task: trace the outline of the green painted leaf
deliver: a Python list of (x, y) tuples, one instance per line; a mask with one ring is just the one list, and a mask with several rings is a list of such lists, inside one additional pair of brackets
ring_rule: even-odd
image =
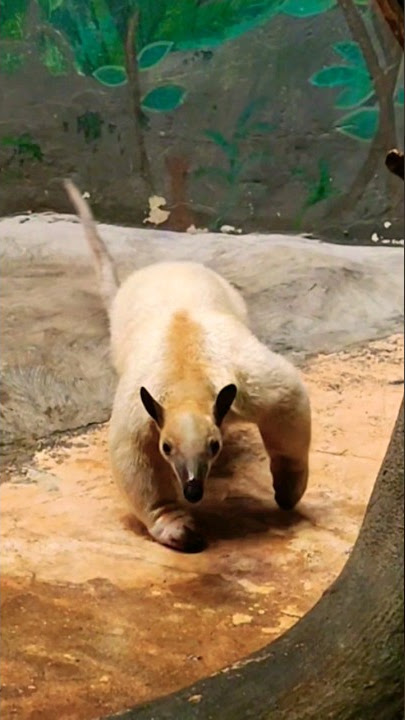
[(313, 16), (327, 11), (336, 6), (336, 0), (286, 0), (285, 4), (282, 7), (281, 12), (288, 15), (301, 18)]
[(241, 172), (243, 168), (243, 161), (242, 161), (235, 156), (230, 163), (229, 177), (230, 177), (231, 184), (235, 183), (239, 177)]
[(318, 164), (319, 171), (317, 179), (314, 181), (310, 180), (309, 187), (309, 192), (304, 204), (304, 208), (309, 208), (327, 199), (335, 193), (333, 186), (333, 182), (328, 163), (323, 159), (321, 159)]
[[(302, 18), (317, 15), (327, 11), (337, 6), (337, 0), (287, 0), (281, 9), (282, 13), (296, 17)], [(355, 0), (355, 4), (359, 6), (367, 7), (369, 0)]]
[(145, 111), (158, 112), (169, 112), (179, 107), (184, 101), (186, 94), (186, 90), (180, 86), (174, 85), (159, 86), (147, 94), (142, 100), (142, 107)]
[(209, 130), (205, 131), (205, 135), (224, 151), (228, 158), (232, 159), (235, 154), (235, 149), (234, 144), (228, 141), (219, 131)]
[(237, 121), (237, 129), (242, 130), (250, 121), (254, 115), (265, 108), (268, 103), (268, 99), (261, 97), (252, 101), (246, 105), (240, 114)]
[(53, 38), (47, 36), (44, 33), (39, 39), (40, 57), (43, 63), (50, 73), (51, 75), (58, 76), (67, 74), (68, 68), (68, 64), (63, 53)]
[(16, 138), (12, 136), (4, 136), (0, 139), (0, 143), (2, 146), (9, 147), (13, 147), (17, 145), (18, 145), (18, 138)]
[(50, 14), (56, 10), (62, 5), (63, 1), (64, 0), (48, 0), (49, 14)]
[(83, 133), (86, 143), (91, 143), (100, 139), (102, 135), (102, 128), (104, 121), (100, 113), (92, 111), (87, 111), (76, 118), (77, 128), (78, 133)]
[(169, 39), (174, 41), (176, 50), (181, 50), (185, 51), (218, 47), (228, 40), (234, 39), (253, 29), (265, 24), (281, 10), (285, 0), (219, 0), (204, 2), (200, 0), (156, 0), (152, 7), (154, 13), (156, 6), (165, 6), (160, 22), (156, 24), (153, 33), (154, 39)]
[(330, 87), (330, 88), (353, 83), (358, 83), (360, 74), (363, 75), (357, 68), (349, 66), (342, 65), (340, 66), (331, 66), (323, 69), (314, 74), (309, 80), (312, 85), (320, 87)]
[[(92, 69), (97, 69), (98, 66), (105, 65), (123, 66), (125, 62), (125, 57), (123, 43), (117, 28), (117, 23), (119, 16), (117, 11), (114, 15), (110, 10), (109, 4), (107, 0), (92, 0), (88, 3), (90, 15), (94, 15), (96, 21), (94, 24), (86, 15), (82, 10), (81, 15), (87, 28), (92, 30), (93, 37), (92, 44), (98, 45), (98, 52), (96, 60), (96, 64)], [(83, 3), (77, 3), (79, 7)]]
[(356, 66), (360, 69), (364, 70), (366, 66), (363, 54), (358, 43), (354, 42), (340, 42), (336, 43), (332, 46), (334, 51), (351, 64)]
[(362, 104), (374, 94), (374, 89), (371, 80), (369, 80), (368, 87), (364, 84), (354, 85), (346, 89), (339, 95), (335, 104), (335, 107), (339, 109), (348, 109), (357, 107)]
[(372, 139), (377, 131), (379, 120), (379, 109), (376, 107), (369, 107), (360, 109), (343, 117), (336, 126), (336, 129), (340, 132), (350, 137), (364, 141), (368, 141)]
[(28, 0), (0, 0), (0, 37), (7, 39), (18, 40), (24, 38), (24, 28), (28, 5)]
[(305, 181), (308, 177), (308, 176), (305, 170), (300, 166), (296, 166), (298, 167), (294, 167), (291, 171), (291, 173), (294, 177), (303, 178)]
[(404, 89), (402, 86), (397, 92), (395, 98), (395, 103), (402, 106), (404, 105)]
[(162, 61), (171, 50), (174, 44), (173, 42), (159, 41), (148, 45), (142, 49), (138, 56), (138, 66), (140, 71), (146, 70), (156, 65)]
[(23, 158), (36, 160), (41, 162), (44, 156), (39, 144), (35, 142), (29, 133), (24, 133), (18, 136), (2, 136), (0, 143), (3, 146), (13, 148), (18, 155), (23, 157)]
[(49, 18), (53, 12), (59, 8), (62, 4), (63, 0), (38, 0), (38, 3), (47, 18)]
[(11, 74), (19, 70), (23, 64), (25, 60), (24, 54), (19, 53), (5, 52), (0, 55), (0, 71), (9, 74)]
[(102, 84), (109, 87), (117, 87), (123, 85), (127, 83), (127, 77), (126, 73), (125, 68), (121, 66), (111, 65), (106, 65), (99, 68), (93, 72), (93, 76)]

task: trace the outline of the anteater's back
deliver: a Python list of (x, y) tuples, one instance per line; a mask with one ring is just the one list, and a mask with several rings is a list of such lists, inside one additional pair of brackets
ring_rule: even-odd
[(197, 312), (200, 318), (207, 312), (207, 317), (215, 313), (234, 316), (239, 322), (247, 323), (247, 313), (245, 304), (241, 296), (226, 280), (210, 269), (200, 264), (189, 262), (165, 262), (148, 266), (135, 272), (126, 279), (119, 289), (111, 306), (110, 319), (112, 354), (117, 371), (121, 373), (126, 361), (126, 355), (138, 350), (140, 354), (153, 353), (169, 322), (174, 313), (184, 310), (190, 313)]

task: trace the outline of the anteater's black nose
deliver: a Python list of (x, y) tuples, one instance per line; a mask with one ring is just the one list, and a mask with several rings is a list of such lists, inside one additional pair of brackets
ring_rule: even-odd
[(197, 503), (202, 499), (204, 490), (203, 489), (203, 485), (201, 481), (194, 479), (187, 481), (184, 487), (184, 496), (187, 501), (191, 503)]

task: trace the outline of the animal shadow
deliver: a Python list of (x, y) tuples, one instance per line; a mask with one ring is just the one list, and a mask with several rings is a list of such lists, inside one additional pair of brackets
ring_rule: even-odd
[(223, 450), (212, 470), (211, 476), (207, 481), (206, 499), (192, 511), (201, 530), (209, 542), (224, 539), (233, 539), (274, 532), (274, 535), (288, 534), (295, 527), (304, 522), (310, 522), (310, 518), (299, 508), (287, 512), (279, 509), (274, 501), (272, 479), (269, 467), (269, 461), (257, 429), (253, 425), (239, 424), (229, 428), (225, 435)]
[[(284, 511), (278, 508), (274, 500), (271, 474), (269, 468), (269, 462), (257, 429), (247, 424), (232, 426), (225, 434), (223, 449), (206, 482), (206, 491), (203, 501), (197, 505), (185, 505), (195, 518), (199, 529), (206, 539), (209, 545), (221, 540), (240, 539), (258, 535), (273, 534), (278, 538), (283, 535), (290, 535), (299, 524), (311, 522), (311, 518), (299, 507), (290, 511)], [(125, 527), (132, 532), (148, 538), (147, 532), (133, 515), (127, 515), (124, 520)]]
[(269, 501), (263, 501), (254, 497), (238, 496), (229, 496), (219, 504), (209, 503), (193, 512), (201, 531), (210, 543), (226, 539), (240, 539), (260, 534), (274, 534), (274, 536), (289, 535), (294, 528), (301, 524), (310, 521), (305, 513), (298, 509), (286, 512), (281, 510)]

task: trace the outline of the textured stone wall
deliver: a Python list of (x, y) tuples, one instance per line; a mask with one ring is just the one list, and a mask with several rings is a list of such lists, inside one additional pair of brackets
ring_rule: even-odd
[(70, 175), (89, 196), (100, 220), (141, 225), (144, 221), (182, 231), (192, 225), (217, 229), (226, 224), (243, 230), (313, 232), (338, 241), (371, 242), (403, 237), (402, 182), (387, 174), (384, 163), (385, 151), (403, 143), (403, 70), (401, 53), (373, 2), (352, 0), (358, 30), (351, 32), (338, 0), (138, 0), (0, 0), (0, 214), (41, 210), (72, 211), (61, 186), (61, 178)]

